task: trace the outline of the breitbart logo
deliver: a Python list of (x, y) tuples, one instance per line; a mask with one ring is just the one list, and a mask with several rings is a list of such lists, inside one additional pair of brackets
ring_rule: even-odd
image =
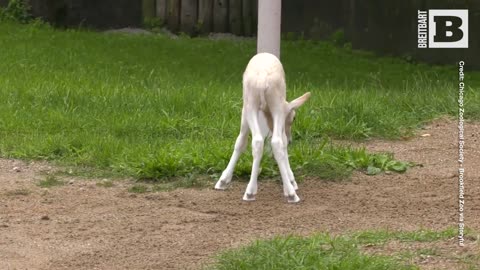
[(430, 9), (432, 10), (424, 11), (418, 10), (418, 48), (468, 48), (468, 10), (442, 10)]

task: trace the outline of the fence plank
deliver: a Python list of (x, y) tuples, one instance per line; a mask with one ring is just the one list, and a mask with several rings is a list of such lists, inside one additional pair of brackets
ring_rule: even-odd
[(228, 11), (229, 23), (229, 28), (230, 32), (234, 34), (239, 36), (243, 34), (242, 15), (242, 0), (229, 0), (229, 7)]
[(143, 0), (143, 18), (151, 18), (155, 17), (155, 0)]
[(253, 0), (243, 0), (242, 3), (242, 19), (244, 34), (247, 36), (252, 36), (254, 32), (253, 29)]
[(201, 33), (208, 33), (212, 31), (213, 29), (213, 6), (214, 0), (199, 0), (198, 24), (199, 24)]
[(214, 8), (213, 31), (223, 33), (228, 32), (228, 0), (215, 0), (214, 3)]
[(253, 11), (253, 35), (257, 35), (256, 34), (258, 30), (258, 1), (260, 0), (253, 0), (253, 5), (252, 3)]
[(167, 8), (168, 6), (167, 15), (167, 22), (169, 30), (173, 32), (177, 32), (179, 30), (180, 18), (180, 0), (168, 0)]
[(196, 30), (197, 16), (198, 8), (197, 4), (197, 0), (183, 0), (181, 1), (180, 22), (180, 27), (181, 31), (186, 33), (189, 34), (195, 34)]
[(156, 17), (161, 20), (162, 24), (166, 22), (167, 14), (167, 0), (156, 0)]

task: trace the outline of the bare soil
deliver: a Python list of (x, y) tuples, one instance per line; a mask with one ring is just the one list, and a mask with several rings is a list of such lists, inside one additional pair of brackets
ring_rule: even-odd
[[(241, 200), (246, 183), (237, 181), (226, 191), (222, 192), (211, 189), (178, 189), (173, 191), (141, 194), (127, 192), (133, 181), (115, 181), (112, 188), (97, 186), (98, 179), (63, 178), (66, 184), (58, 187), (40, 188), (37, 182), (58, 169), (41, 162), (30, 163), (14, 160), (0, 160), (0, 269), (197, 269), (213, 261), (213, 256), (222, 250), (247, 244), (253, 240), (280, 234), (293, 234), (306, 235), (322, 231), (328, 231), (335, 234), (374, 229), (417, 230), (421, 228), (441, 230), (458, 225), (458, 131), (456, 121), (444, 119), (435, 121), (409, 140), (401, 141), (374, 140), (362, 143), (371, 152), (394, 152), (396, 159), (412, 161), (422, 165), (410, 169), (404, 174), (383, 174), (371, 177), (357, 171), (349, 181), (333, 182), (322, 179), (306, 179), (299, 184), (302, 202), (294, 205), (285, 203), (279, 181), (260, 181), (257, 201), (248, 203)], [(465, 166), (465, 225), (476, 232), (480, 231), (480, 123), (466, 123)], [(466, 248), (458, 247), (456, 238), (438, 243), (439, 253), (447, 256), (432, 255), (434, 259), (424, 260), (417, 258), (413, 261), (425, 269), (462, 269), (463, 261), (459, 258), (479, 253), (478, 236), (466, 238)], [(388, 253), (388, 245), (382, 252)]]

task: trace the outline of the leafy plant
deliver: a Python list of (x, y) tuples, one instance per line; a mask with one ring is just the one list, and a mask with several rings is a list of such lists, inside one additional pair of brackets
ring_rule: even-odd
[(157, 29), (163, 27), (165, 23), (163, 20), (157, 17), (145, 17), (143, 22), (143, 26), (148, 29), (152, 30), (153, 29)]
[(30, 7), (26, 1), (24, 0), (10, 0), (6, 8), (0, 9), (0, 21), (2, 20), (13, 21), (26, 24), (32, 20), (32, 16), (30, 14)]
[(337, 46), (345, 46), (343, 45), (347, 43), (347, 38), (346, 40), (345, 34), (343, 29), (339, 29), (337, 30), (331, 34), (330, 39), (331, 42)]

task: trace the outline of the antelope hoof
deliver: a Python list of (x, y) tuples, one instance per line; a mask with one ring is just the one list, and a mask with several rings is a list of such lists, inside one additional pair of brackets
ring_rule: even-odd
[(227, 184), (224, 180), (220, 180), (216, 183), (215, 188), (217, 190), (225, 190), (228, 186), (228, 182)]
[(243, 197), (243, 200), (246, 201), (255, 201), (256, 199), (255, 194), (253, 194), (245, 193)]
[(300, 197), (299, 199), (298, 195), (294, 194), (295, 195), (291, 195), (287, 196), (287, 202), (290, 203), (296, 203), (300, 202)]

